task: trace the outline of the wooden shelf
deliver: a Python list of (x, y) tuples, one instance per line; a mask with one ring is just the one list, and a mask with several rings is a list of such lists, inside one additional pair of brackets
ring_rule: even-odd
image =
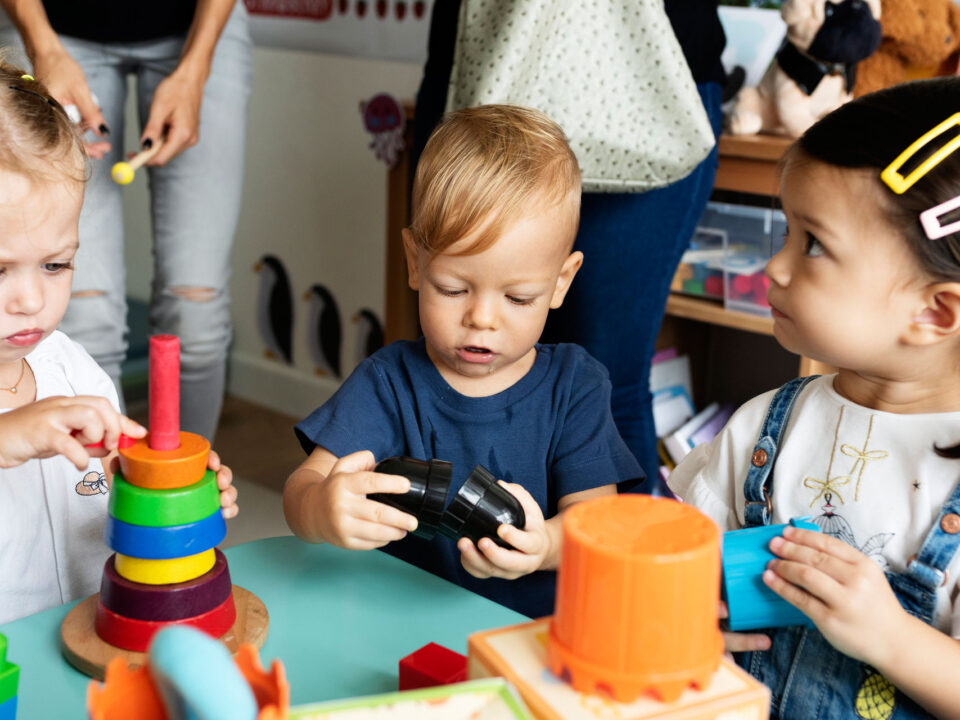
[(725, 309), (721, 301), (702, 299), (671, 293), (666, 303), (666, 314), (675, 317), (689, 319), (720, 326), (766, 335), (772, 336), (774, 323), (771, 317)]

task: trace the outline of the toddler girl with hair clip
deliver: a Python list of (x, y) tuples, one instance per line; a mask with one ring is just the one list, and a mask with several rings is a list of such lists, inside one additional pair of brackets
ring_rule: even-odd
[(771, 718), (960, 718), (960, 551), (960, 239), (960, 80), (951, 78), (900, 85), (848, 103), (815, 124), (790, 148), (783, 163), (781, 193), (789, 228), (783, 248), (767, 265), (776, 338), (785, 348), (839, 368), (835, 375), (797, 379), (742, 406), (715, 440), (694, 450), (670, 475), (670, 488), (729, 530), (812, 516), (822, 533), (789, 528), (769, 545), (776, 558), (763, 573), (763, 583), (804, 612), (814, 624), (749, 634), (725, 633), (726, 645), (742, 666), (772, 689)]
[[(103, 540), (111, 467), (120, 434), (142, 438), (147, 430), (120, 413), (116, 391), (109, 377), (80, 346), (56, 330), (70, 299), (73, 262), (78, 246), (78, 226), (86, 174), (84, 147), (62, 108), (39, 81), (0, 61), (0, 624), (96, 592), (105, 561), (111, 552)], [(216, 472), (225, 518), (237, 515), (236, 498), (231, 471), (211, 452), (209, 467)], [(102, 451), (84, 447), (103, 440)]]

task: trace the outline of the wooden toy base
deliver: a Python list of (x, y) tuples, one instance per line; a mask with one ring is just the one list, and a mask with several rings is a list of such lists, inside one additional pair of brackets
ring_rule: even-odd
[[(94, 626), (99, 594), (95, 594), (82, 601), (67, 614), (61, 626), (62, 653), (67, 661), (82, 673), (99, 680), (103, 680), (106, 666), (112, 659), (119, 656), (125, 658), (128, 664), (134, 668), (143, 665), (146, 659), (146, 653), (127, 651), (106, 643), (96, 633)], [(221, 639), (231, 653), (236, 653), (241, 644), (249, 643), (258, 649), (262, 648), (268, 632), (269, 616), (266, 607), (258, 597), (244, 588), (234, 585), (232, 591), (238, 617), (234, 624)]]
[(476, 633), (468, 638), (468, 678), (472, 680), (494, 676), (504, 677), (515, 686), (537, 720), (594, 720), (614, 718), (621, 720), (717, 720), (721, 718), (743, 720), (766, 720), (769, 715), (769, 690), (724, 656), (708, 686), (702, 690), (685, 689), (676, 701), (660, 702), (646, 696), (630, 703), (619, 703), (608, 697), (581, 693), (556, 677), (547, 668), (547, 645), (549, 618), (513, 626)]

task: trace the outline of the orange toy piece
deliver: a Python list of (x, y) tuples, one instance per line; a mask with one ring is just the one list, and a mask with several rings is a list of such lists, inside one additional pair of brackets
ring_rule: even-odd
[(159, 451), (151, 449), (149, 445), (149, 436), (138, 440), (131, 446), (119, 450), (119, 459), (123, 478), (129, 483), (140, 487), (154, 489), (170, 489), (184, 487), (198, 482), (206, 471), (211, 444), (202, 436), (180, 430), (180, 445), (177, 449)]
[(548, 664), (553, 673), (568, 680), (576, 691), (587, 693), (604, 692), (620, 703), (631, 702), (645, 692), (665, 701), (674, 701), (688, 685), (705, 688), (723, 656), (723, 642), (716, 618), (720, 587), (720, 535), (717, 526), (697, 509), (673, 500), (639, 495), (619, 495), (599, 498), (577, 504), (565, 513), (563, 524), (563, 553), (558, 575), (556, 611), (549, 629)]
[[(123, 658), (117, 657), (107, 665), (104, 684), (91, 680), (87, 690), (87, 709), (90, 720), (127, 720), (134, 717), (138, 720), (168, 720), (162, 701), (150, 675), (147, 664), (132, 670)], [(234, 657), (234, 662), (252, 689), (259, 711), (257, 720), (285, 720), (288, 714), (290, 690), (282, 663), (275, 659), (269, 672), (264, 671), (255, 648), (249, 644), (242, 644)]]
[(140, 720), (166, 720), (166, 713), (157, 690), (153, 683), (146, 666), (131, 669), (124, 658), (117, 657), (110, 661), (106, 669), (104, 684), (94, 681), (90, 682), (87, 689), (87, 707), (90, 720), (120, 720), (124, 718), (136, 717)]

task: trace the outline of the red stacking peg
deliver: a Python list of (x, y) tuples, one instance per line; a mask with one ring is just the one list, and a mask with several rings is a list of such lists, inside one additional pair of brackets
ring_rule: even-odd
[(150, 337), (149, 350), (149, 430), (148, 441), (150, 449), (157, 451), (165, 451), (177, 449), (180, 444), (179, 412), (180, 400), (179, 393), (180, 347), (179, 338), (172, 335), (155, 335)]
[[(132, 447), (136, 443), (135, 439), (129, 437), (124, 434), (119, 435), (117, 449), (126, 449)], [(104, 441), (101, 440), (97, 442), (83, 445), (84, 447), (92, 449), (100, 448), (104, 448)], [(73, 432), (74, 436), (79, 433)]]
[(399, 660), (399, 691), (443, 685), (464, 681), (467, 677), (467, 657), (442, 646), (432, 642)]

